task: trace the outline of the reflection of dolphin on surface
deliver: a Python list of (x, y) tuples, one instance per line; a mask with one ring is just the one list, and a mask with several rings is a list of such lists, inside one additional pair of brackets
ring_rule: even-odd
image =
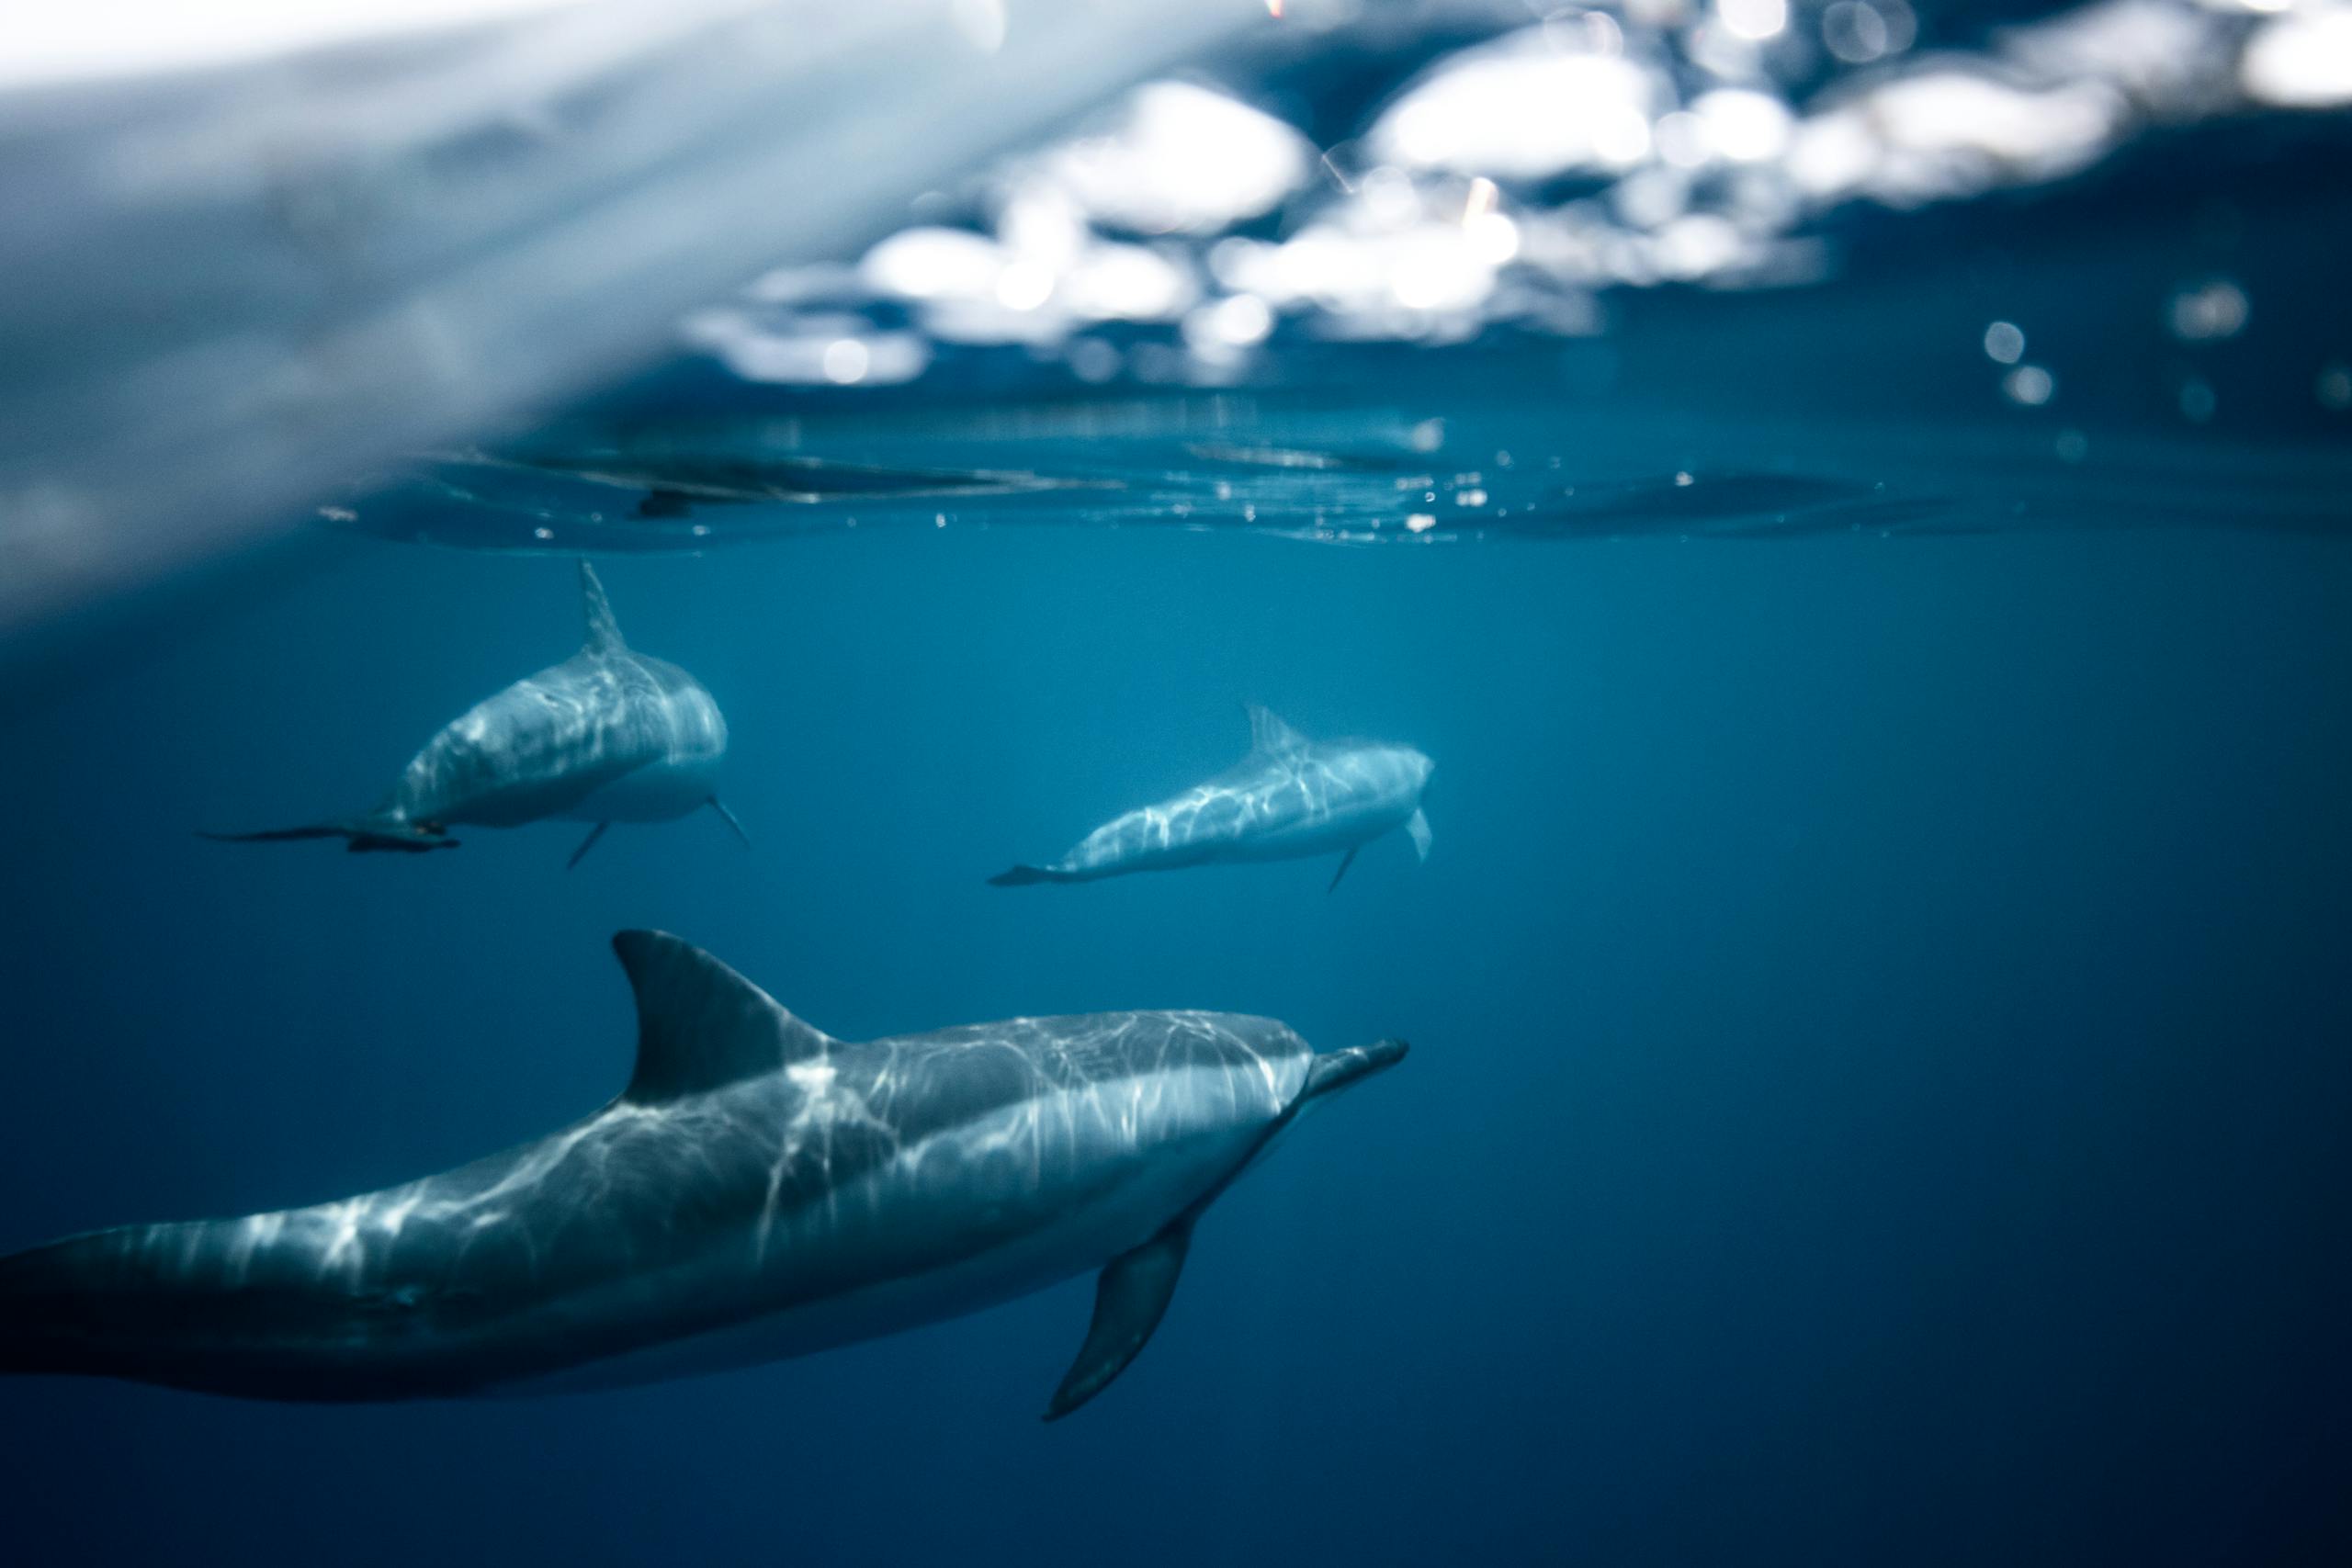
[(1081, 882), (1143, 871), (1173, 869), (1207, 863), (1305, 858), (1335, 852), (1343, 855), (1329, 886), (1335, 889), (1363, 845), (1401, 826), (1425, 861), (1431, 833), (1419, 799), (1434, 763), (1411, 747), (1363, 740), (1312, 743), (1264, 707), (1249, 705), (1253, 745), (1236, 767), (1169, 800), (1126, 813), (1097, 829), (1056, 863), (1017, 865), (989, 879), (994, 886)]
[(594, 569), (584, 559), (579, 566), (587, 641), (574, 657), (504, 688), (444, 728), (409, 762), (395, 785), (373, 810), (354, 818), (263, 832), (203, 835), (232, 842), (342, 837), (351, 851), (421, 851), (457, 846), (447, 830), (458, 824), (508, 828), (549, 818), (596, 824), (571, 858), (575, 865), (613, 821), (645, 822), (673, 819), (708, 805), (741, 837), (741, 828), (716, 794), (717, 773), (727, 747), (727, 726), (713, 697), (685, 671), (627, 648)]
[(232, 1219), (119, 1227), (0, 1258), (0, 1371), (106, 1375), (245, 1397), (348, 1401), (612, 1386), (777, 1359), (957, 1315), (1100, 1267), (1092, 1323), (1047, 1415), (1064, 1416), (1104, 1388), (1139, 1351), (1168, 1307), (1196, 1219), (1309, 1102), (1395, 1064), (1408, 1049), (1396, 1040), (1318, 1055), (1281, 1022), (1233, 1014), (1143, 1011), (1005, 1021), (853, 1043), (826, 1037), (706, 953), (659, 932), (630, 931), (614, 940), (637, 997), (639, 1035), (635, 1072), (620, 1099), (554, 1135), (416, 1182), (327, 1204)]

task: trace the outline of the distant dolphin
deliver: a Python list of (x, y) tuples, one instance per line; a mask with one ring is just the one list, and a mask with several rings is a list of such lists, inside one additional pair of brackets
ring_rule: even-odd
[(708, 954), (672, 936), (629, 931), (613, 942), (636, 992), (640, 1040), (627, 1091), (597, 1113), (548, 1137), (404, 1186), (294, 1211), (107, 1230), (0, 1258), (0, 1371), (111, 1376), (220, 1393), (288, 1400), (357, 1401), (614, 1386), (779, 1359), (965, 1314), (1101, 1267), (1091, 1328), (1046, 1413), (1058, 1418), (1102, 1391), (1139, 1352), (1169, 1304), (1197, 1218), (1309, 1103), (1403, 1058), (1398, 1040), (1318, 1055), (1281, 1022), (1226, 1013), (1148, 1011), (1027, 1019), (851, 1043), (828, 1038)]
[(726, 722), (710, 694), (685, 671), (627, 648), (593, 566), (578, 565), (587, 637), (582, 650), (563, 662), (514, 683), (448, 724), (413, 758), (391, 790), (371, 812), (348, 819), (260, 832), (201, 835), (224, 841), (259, 841), (342, 837), (351, 851), (424, 851), (458, 845), (447, 829), (455, 825), (509, 827), (550, 818), (595, 823), (567, 863), (575, 866), (613, 821), (665, 821), (710, 806), (741, 838), (744, 831), (716, 794), (717, 774), (728, 744)]
[(1236, 767), (1169, 800), (1127, 813), (1098, 828), (1057, 862), (1048, 865), (1019, 864), (988, 880), (995, 886), (1083, 882), (1143, 871), (1175, 869), (1205, 863), (1306, 858), (1337, 851), (1342, 857), (1329, 887), (1335, 889), (1363, 845), (1394, 829), (1403, 828), (1424, 861), (1432, 839), (1419, 799), (1434, 763), (1411, 747), (1361, 740), (1313, 743), (1261, 705), (1247, 705), (1252, 734), (1251, 750)]

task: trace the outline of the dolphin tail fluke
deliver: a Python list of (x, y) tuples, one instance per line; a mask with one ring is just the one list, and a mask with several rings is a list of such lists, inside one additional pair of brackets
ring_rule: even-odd
[(1081, 880), (1076, 874), (1055, 868), (1023, 863), (1015, 865), (986, 880), (990, 886), (1017, 886), (1048, 883), (1068, 883)]
[(746, 831), (732, 812), (715, 794), (708, 799), (707, 804), (721, 818), (746, 848), (752, 847), (752, 842)]
[(1327, 888), (1327, 894), (1335, 890), (1353, 863), (1361, 846), (1351, 846), (1345, 852)]
[(1083, 1345), (1052, 1398), (1044, 1419), (1049, 1422), (1066, 1416), (1102, 1392), (1133, 1361), (1161, 1321), (1176, 1287), (1189, 1247), (1193, 1216), (1188, 1213), (1160, 1231), (1150, 1241), (1113, 1259), (1099, 1275), (1093, 1314)]
[(345, 836), (345, 830), (339, 827), (324, 824), (240, 833), (220, 833), (198, 829), (197, 836), (207, 840), (220, 842), (249, 842), (283, 841), (341, 837)]
[(364, 819), (355, 822), (313, 824), (284, 829), (229, 834), (198, 830), (198, 837), (218, 842), (261, 842), (343, 838), (351, 852), (418, 852), (458, 846), (460, 841), (435, 829), (403, 823), (375, 822)]

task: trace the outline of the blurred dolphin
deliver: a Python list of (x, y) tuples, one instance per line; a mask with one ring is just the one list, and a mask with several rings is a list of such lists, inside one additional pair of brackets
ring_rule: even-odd
[(1329, 886), (1335, 889), (1363, 845), (1398, 827), (1408, 834), (1420, 859), (1426, 860), (1432, 836), (1419, 799), (1434, 766), (1430, 758), (1411, 747), (1367, 740), (1310, 741), (1263, 706), (1248, 705), (1253, 744), (1236, 767), (1169, 800), (1129, 812), (1095, 829), (1057, 862), (1046, 865), (1018, 864), (989, 880), (994, 886), (1082, 882), (1143, 871), (1173, 869), (1206, 863), (1306, 858), (1339, 851), (1341, 860)]
[(390, 791), (371, 811), (348, 818), (259, 832), (200, 835), (216, 840), (245, 842), (341, 837), (351, 851), (424, 851), (456, 846), (452, 826), (511, 827), (549, 818), (595, 823), (567, 863), (576, 865), (613, 821), (668, 821), (707, 805), (747, 843), (741, 826), (717, 795), (717, 776), (728, 740), (726, 722), (711, 694), (683, 669), (628, 649), (594, 568), (583, 559), (578, 566), (587, 634), (584, 647), (570, 660), (509, 685), (445, 727), (412, 759)]
[(1393, 1065), (1408, 1053), (1400, 1040), (1319, 1055), (1281, 1022), (1226, 1013), (1147, 1011), (1011, 1021), (852, 1043), (827, 1037), (710, 955), (668, 934), (628, 931), (613, 942), (636, 993), (639, 1031), (636, 1069), (621, 1097), (553, 1135), (419, 1181), (324, 1204), (241, 1218), (119, 1227), (0, 1258), (0, 1372), (97, 1374), (254, 1398), (352, 1401), (616, 1386), (783, 1359), (958, 1315), (1100, 1268), (1091, 1326), (1046, 1411), (1052, 1420), (1092, 1398), (1138, 1354), (1170, 1303), (1197, 1218), (1309, 1103)]

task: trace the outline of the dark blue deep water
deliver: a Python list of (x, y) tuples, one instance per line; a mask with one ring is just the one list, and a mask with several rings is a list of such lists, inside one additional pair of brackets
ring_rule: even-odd
[[(2352, 1102), (2352, 557), (2336, 539), (2231, 530), (1482, 543), (1352, 550), (1238, 534), (930, 526), (605, 565), (630, 640), (698, 672), (733, 722), (728, 790), (754, 849), (707, 817), (614, 833), (569, 875), (571, 827), (471, 831), (457, 854), (352, 858), (327, 845), (218, 846), (188, 829), (287, 822), (363, 801), (446, 716), (577, 643), (570, 565), (347, 539), (131, 657), (96, 661), (7, 716), (6, 1094), (0, 1097), (0, 1244), (135, 1219), (250, 1212), (369, 1189), (543, 1133), (616, 1092), (633, 1038), (611, 932), (652, 924), (704, 945), (846, 1038), (1029, 1012), (1184, 1005), (1272, 1013), (1325, 1048), (1402, 1033), (1414, 1055), (1301, 1129), (1207, 1216), (1166, 1325), (1122, 1382), (1067, 1424), (1035, 1419), (1086, 1323), (1083, 1280), (964, 1321), (797, 1362), (620, 1394), (387, 1407), (274, 1407), (90, 1381), (0, 1384), (9, 1560), (22, 1562), (2178, 1562), (2329, 1561), (2346, 1540), (2346, 1107)], [(1406, 738), (1437, 759), (1428, 864), (1390, 838), (1327, 897), (1327, 865), (1297, 863), (1008, 892), (981, 879), (1238, 756), (1247, 698), (1310, 731)]]
[[(253, 1404), (94, 1379), (0, 1378), (0, 1565), (1272, 1564), (2208, 1565), (2352, 1562), (2352, 118), (2160, 96), (2166, 34), (2100, 166), (1968, 164), (1959, 186), (1784, 217), (1826, 260), (1774, 290), (1573, 282), (1568, 336), (1520, 329), (1504, 288), (1446, 344), (1363, 343), (1290, 305), (1254, 357), (1183, 360), (1176, 325), (1088, 324), (1115, 378), (1094, 386), (1041, 341), (925, 342), (926, 372), (900, 388), (756, 387), (695, 358), (322, 495), (278, 541), (17, 646), (0, 682), (0, 1256), (87, 1228), (310, 1204), (444, 1169), (588, 1114), (626, 1082), (636, 1035), (615, 931), (675, 931), (845, 1040), (1031, 1014), (1186, 1007), (1272, 1014), (1325, 1051), (1402, 1035), (1410, 1058), (1294, 1131), (1205, 1215), (1165, 1324), (1117, 1384), (1064, 1423), (1038, 1421), (1089, 1321), (1091, 1281), (815, 1358), (616, 1393), (355, 1406)], [(442, 723), (581, 643), (573, 555), (594, 556), (630, 644), (695, 672), (730, 720), (725, 793), (752, 846), (710, 816), (614, 830), (569, 873), (578, 825), (460, 829), (457, 853), (348, 856), (333, 844), (202, 841), (364, 808)], [(1310, 735), (1407, 741), (1434, 758), (1427, 863), (1391, 834), (1328, 893), (1328, 859), (1003, 890), (984, 879), (1236, 761), (1259, 703)], [(1334, 148), (1444, 39), (1259, 64), (1250, 92)], [(775, 333), (904, 334), (917, 310), (789, 298)], [(1922, 6), (1921, 50), (1978, 46), (2046, 5)], [(1607, 197), (1578, 175), (1503, 193), (1522, 219)], [(2228, 306), (2226, 330), (2182, 327), (2182, 300)]]

